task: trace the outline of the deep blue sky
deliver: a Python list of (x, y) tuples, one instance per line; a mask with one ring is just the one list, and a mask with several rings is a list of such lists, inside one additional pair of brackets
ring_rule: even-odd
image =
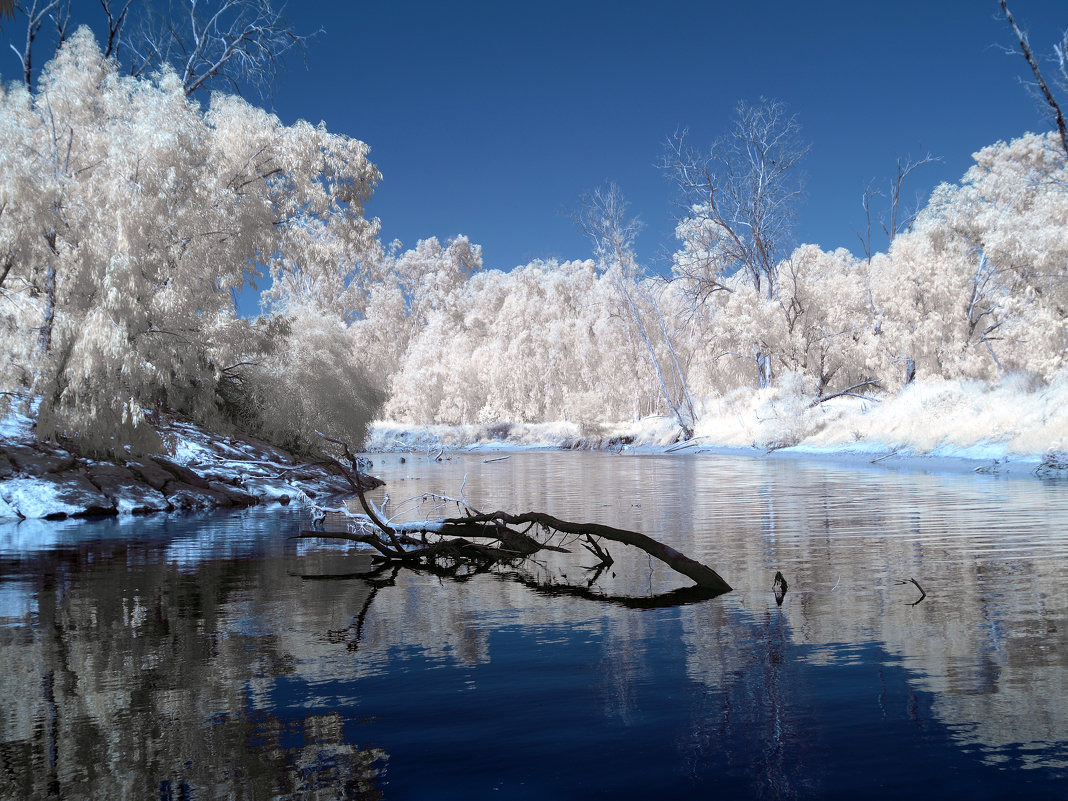
[[(290, 0), (285, 12), (299, 33), (323, 29), (308, 48), (307, 67), (292, 57), (269, 103), (286, 123), (303, 118), (368, 142), (384, 177), (368, 211), (382, 220), (384, 241), (398, 238), (409, 248), (422, 237), (464, 234), (482, 245), (486, 267), (508, 269), (538, 257), (585, 258), (591, 249), (560, 209), (606, 180), (617, 181), (646, 226), (638, 242), (639, 257), (654, 270), (666, 268), (674, 242), (675, 193), (657, 163), (669, 134), (688, 127), (692, 143), (705, 147), (726, 131), (737, 101), (776, 97), (797, 113), (811, 151), (804, 163), (807, 199), (799, 211), (797, 240), (856, 249), (864, 218), (859, 199), (871, 180), (885, 187), (898, 158), (932, 153), (944, 161), (921, 169), (906, 188), (907, 197), (924, 199), (937, 182), (959, 180), (976, 148), (1051, 125), (1020, 80), (1031, 77), (1010, 33), (995, 0), (775, 0), (744, 2), (587, 2), (576, 0), (454, 2)], [(1038, 52), (1047, 57), (1068, 21), (1066, 0), (1012, 0), (1011, 7)], [(96, 2), (74, 0), (75, 17), (100, 29), (101, 13)], [(11, 53), (0, 64), (5, 80), (19, 73)], [(8, 42), (18, 26), (8, 21), (3, 39)]]
[[(307, 71), (295, 60), (275, 90), (274, 108), (286, 123), (301, 117), (368, 142), (384, 179), (368, 211), (382, 220), (384, 241), (398, 238), (409, 248), (421, 237), (465, 234), (482, 245), (486, 267), (508, 269), (537, 257), (586, 258), (590, 247), (559, 209), (608, 178), (619, 183), (646, 226), (638, 242), (639, 256), (652, 267), (663, 267), (673, 243), (674, 191), (656, 164), (668, 134), (687, 126), (694, 144), (709, 145), (726, 130), (737, 101), (778, 97), (796, 112), (812, 149), (804, 164), (807, 198), (799, 213), (797, 240), (856, 249), (864, 220), (860, 194), (873, 178), (886, 185), (898, 157), (932, 152), (944, 162), (922, 168), (905, 191), (910, 199), (963, 174), (976, 148), (1050, 125), (1019, 79), (1031, 77), (1021, 56), (1003, 50), (1015, 44), (995, 0), (839, 0), (743, 2), (419, 2), (393, 0), (377, 3), (323, 2), (290, 3), (286, 13), (299, 30), (326, 29), (309, 48)], [(1037, 51), (1046, 56), (1068, 23), (1068, 4), (1062, 0), (1012, 0), (1010, 6)]]

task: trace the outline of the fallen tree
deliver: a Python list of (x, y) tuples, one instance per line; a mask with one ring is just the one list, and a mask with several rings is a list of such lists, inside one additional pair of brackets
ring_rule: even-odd
[(602, 570), (613, 564), (613, 558), (603, 543), (608, 540), (637, 548), (695, 582), (695, 587), (710, 597), (731, 591), (731, 586), (713, 569), (644, 534), (596, 523), (573, 523), (539, 512), (512, 513), (501, 511), (485, 513), (473, 508), (462, 500), (438, 496), (433, 498), (456, 505), (462, 515), (398, 523), (390, 521), (368, 496), (368, 492), (385, 485), (383, 481), (364, 472), (361, 459), (353, 455), (345, 442), (323, 437), (341, 448), (345, 458), (326, 453), (350, 485), (364, 513), (352, 513), (346, 506), (330, 508), (310, 503), (319, 522), (329, 513), (342, 516), (347, 522), (346, 531), (302, 530), (297, 537), (342, 539), (365, 544), (377, 551), (377, 560), (454, 572), (469, 568), (484, 569), (494, 565), (512, 565), (542, 551), (571, 552), (564, 544), (579, 542), (600, 561), (594, 570)]

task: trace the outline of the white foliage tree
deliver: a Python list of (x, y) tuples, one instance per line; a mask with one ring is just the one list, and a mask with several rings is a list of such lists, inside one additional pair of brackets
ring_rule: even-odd
[(234, 97), (215, 95), (206, 113), (188, 99), (178, 77), (167, 71), (153, 82), (120, 76), (114, 62), (104, 58), (90, 31), (76, 31), (43, 70), (36, 93), (13, 85), (0, 98), (3, 168), (0, 172), (0, 245), (3, 253), (4, 355), (15, 363), (3, 372), (7, 391), (30, 391), (41, 398), (37, 435), (69, 437), (90, 451), (115, 452), (124, 445), (152, 448), (154, 441), (142, 423), (145, 412), (171, 405), (201, 419), (212, 418), (220, 407), (219, 385), (229, 369), (250, 358), (241, 349), (255, 345), (254, 332), (234, 315), (232, 294), (265, 264), (277, 280), (276, 298), (294, 296), (340, 314), (346, 311), (333, 294), (346, 280), (331, 273), (331, 264), (359, 264), (362, 248), (372, 248), (378, 223), (363, 219), (362, 206), (378, 177), (364, 144), (303, 123), (290, 126)]
[(921, 374), (991, 379), (1019, 369), (1048, 381), (1064, 367), (1068, 340), (1068, 232), (1068, 194), (1063, 190), (1068, 176), (1064, 156), (1052, 135), (1027, 135), (1007, 144), (1001, 142), (975, 153), (976, 162), (959, 185), (939, 186), (911, 233), (896, 238), (881, 269), (873, 273), (873, 285), (886, 316), (886, 331), (900, 355), (915, 347), (917, 368)]

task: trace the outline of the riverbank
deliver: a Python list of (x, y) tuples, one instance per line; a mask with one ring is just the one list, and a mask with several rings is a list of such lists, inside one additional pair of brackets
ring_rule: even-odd
[(433, 456), (451, 450), (583, 449), (638, 453), (742, 454), (778, 459), (818, 458), (863, 465), (913, 469), (996, 474), (1068, 475), (1068, 386), (1064, 382), (1033, 389), (1012, 378), (992, 387), (978, 383), (937, 379), (918, 382), (894, 396), (882, 398), (839, 397), (819, 404), (788, 386), (759, 391), (743, 391), (701, 404), (693, 439), (680, 441), (680, 429), (671, 417), (655, 417), (612, 425), (584, 425), (571, 421), (533, 424), (435, 425), (414, 426), (386, 421), (374, 422), (367, 441), (371, 452), (417, 452)]
[(168, 452), (148, 457), (114, 462), (83, 458), (60, 446), (36, 441), (31, 418), (15, 413), (0, 420), (0, 518), (58, 519), (87, 516), (141, 514), (181, 510), (243, 507), (267, 503), (288, 504), (302, 493), (315, 498), (348, 491), (348, 484), (340, 475), (319, 465), (307, 464), (268, 444), (247, 437), (213, 435), (187, 421), (166, 416), (156, 425)]
[[(531, 424), (497, 423), (465, 426), (411, 425), (380, 421), (373, 424), (364, 447), (371, 452), (415, 453), (438, 459), (456, 450), (498, 452), (531, 449), (577, 449), (637, 453), (748, 455), (776, 459), (824, 459), (863, 467), (1068, 478), (1068, 383), (1033, 389), (1009, 380), (993, 388), (970, 382), (927, 380), (884, 399), (841, 397), (817, 404), (785, 385), (770, 390), (741, 392), (702, 404), (692, 440), (680, 441), (680, 430), (672, 418), (650, 417), (632, 423), (584, 425), (571, 421)], [(59, 518), (287, 503), (302, 493), (314, 498), (349, 491), (345, 480), (323, 466), (306, 464), (276, 448), (248, 437), (212, 435), (187, 421), (166, 417), (157, 426), (168, 452), (153, 457), (116, 463), (82, 458), (64, 448), (35, 441), (31, 418), (13, 413), (0, 421), (0, 518)]]

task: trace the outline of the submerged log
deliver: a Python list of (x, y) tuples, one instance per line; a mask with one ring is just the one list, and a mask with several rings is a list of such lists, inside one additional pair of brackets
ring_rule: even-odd
[[(644, 534), (596, 523), (579, 523), (563, 520), (541, 512), (512, 513), (501, 511), (483, 513), (466, 506), (466, 516), (397, 524), (388, 523), (365, 493), (385, 483), (360, 471), (360, 462), (345, 442), (322, 437), (343, 448), (344, 460), (327, 454), (340, 469), (355, 493), (365, 514), (353, 515), (346, 508), (331, 510), (359, 520), (358, 525), (348, 532), (302, 531), (300, 537), (333, 537), (360, 542), (375, 548), (383, 559), (410, 563), (429, 564), (445, 559), (477, 562), (512, 562), (526, 558), (542, 550), (570, 552), (547, 541), (556, 534), (586, 538), (587, 549), (602, 559), (602, 566), (611, 564), (611, 557), (599, 543), (608, 540), (637, 548), (694, 581), (697, 587), (714, 595), (730, 592), (732, 588), (715, 570)], [(497, 545), (478, 545), (473, 539), (488, 539)], [(531, 530), (545, 534), (543, 540), (531, 534)], [(427, 539), (428, 534), (436, 539), (432, 542)], [(417, 533), (422, 539), (412, 539)]]
[(443, 520), (443, 533), (449, 533), (454, 526), (457, 530), (499, 525), (508, 526), (535, 524), (556, 532), (618, 542), (638, 548), (691, 579), (700, 587), (722, 593), (730, 592), (732, 587), (714, 570), (669, 546), (641, 533), (620, 529), (597, 523), (577, 523), (561, 520), (544, 513), (534, 512), (514, 514), (499, 511), (492, 513)]

